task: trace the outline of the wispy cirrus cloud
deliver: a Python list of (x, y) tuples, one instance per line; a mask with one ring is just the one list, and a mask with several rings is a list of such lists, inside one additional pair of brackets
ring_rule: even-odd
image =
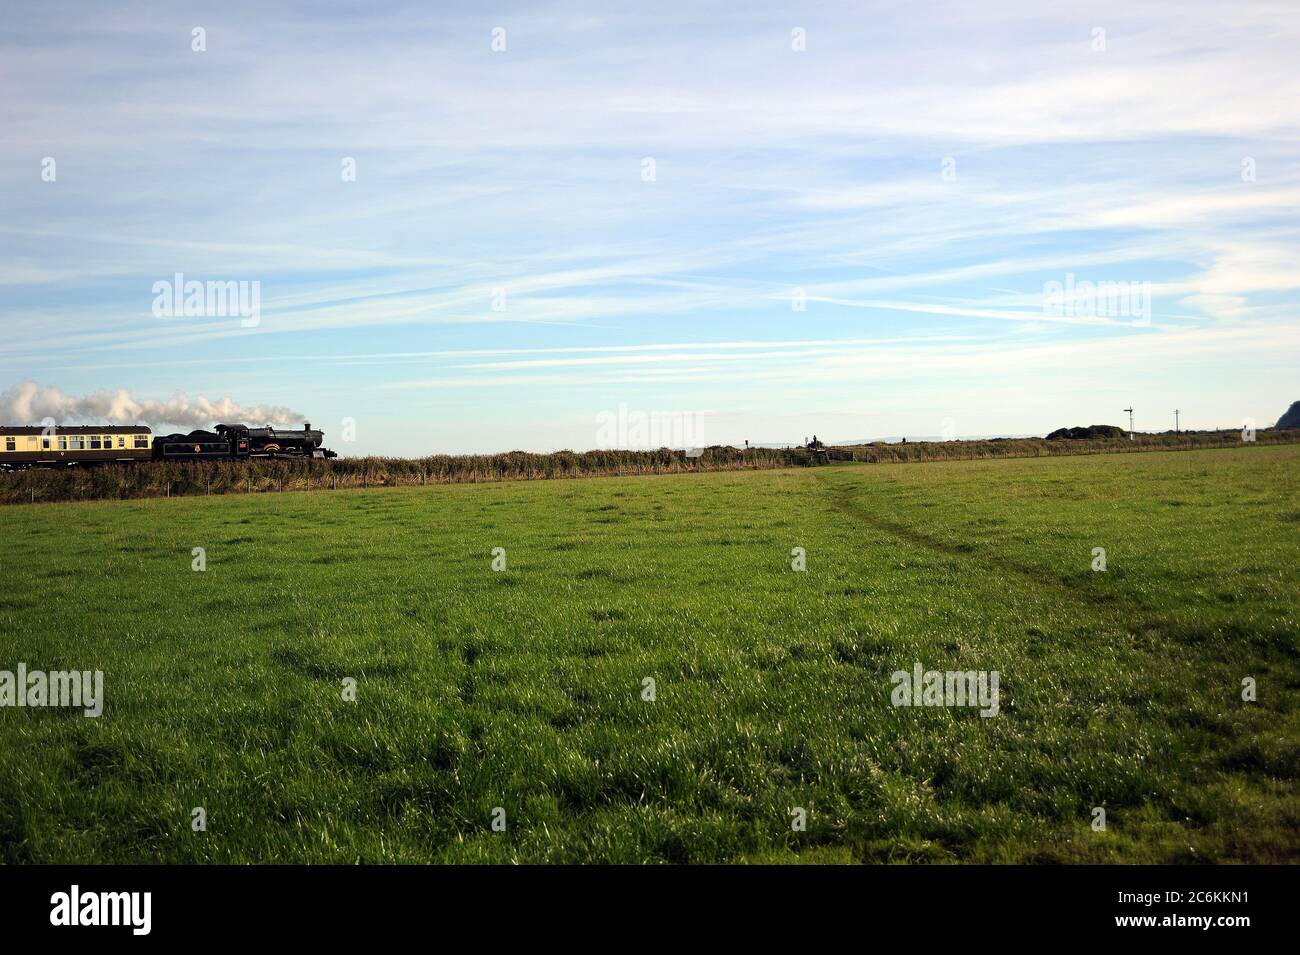
[[(575, 404), (607, 404), (625, 388), (665, 404), (763, 403), (776, 383), (791, 402), (833, 408), (818, 383), (868, 393), (887, 375), (902, 406), (925, 407), (949, 393), (939, 370), (986, 367), (1006, 389), (1046, 387), (1027, 362), (1052, 362), (1052, 387), (1110, 409), (1112, 392), (1186, 388), (1220, 405), (1280, 400), (1287, 384), (1257, 373), (1268, 361), (1300, 355), (1290, 331), (1297, 321), (1300, 100), (1300, 8), (1276, 2), (1119, 3), (889, 6), (750, 4), (742, 11), (668, 2), (651, 8), (577, 1), (502, 5), (390, 3), (346, 8), (245, 2), (161, 12), (143, 3), (69, 3), (13, 11), (0, 26), (0, 119), (6, 130), (0, 167), (0, 381), (46, 380), (72, 391), (256, 394), (281, 409), (309, 404), (316, 419), (369, 414), (418, 424), (416, 411), (380, 400), (408, 384), (391, 377), (404, 364), (434, 367), (422, 380), (492, 395), (475, 412), (509, 429), (512, 412), (545, 389)], [(255, 330), (215, 318), (160, 320), (150, 314), (150, 285), (177, 272), (200, 279), (261, 281), (263, 319)], [(1123, 321), (1046, 313), (1043, 286), (1065, 277), (1151, 283), (1154, 327), (1140, 333)], [(1135, 348), (1164, 356), (1182, 377), (1142, 370)], [(190, 50), (190, 29), (207, 28), (207, 52)], [(508, 50), (492, 53), (490, 29), (507, 28)], [(57, 181), (41, 180), (42, 158), (58, 161)], [(807, 50), (791, 50), (791, 28), (806, 29)], [(356, 181), (340, 178), (344, 157), (356, 160)], [(1104, 374), (1066, 359), (1107, 362)], [(1042, 401), (1029, 414), (1058, 414)]]

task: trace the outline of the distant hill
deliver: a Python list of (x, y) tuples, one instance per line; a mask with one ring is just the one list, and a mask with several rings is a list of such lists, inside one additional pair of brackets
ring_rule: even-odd
[(1122, 428), (1111, 425), (1094, 425), (1085, 427), (1061, 428), (1046, 435), (1046, 440), (1073, 439), (1094, 439), (1123, 438), (1125, 433)]
[(1300, 401), (1294, 401), (1290, 407), (1278, 420), (1275, 427), (1280, 428), (1300, 428)]

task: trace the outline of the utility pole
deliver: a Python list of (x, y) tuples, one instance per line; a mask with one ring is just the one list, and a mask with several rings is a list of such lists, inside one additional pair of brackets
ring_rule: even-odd
[(1175, 416), (1176, 420), (1175, 427), (1175, 434), (1179, 433), (1179, 416), (1180, 412), (1179, 409), (1175, 409)]
[(1133, 424), (1133, 409), (1131, 406), (1123, 410), (1129, 414), (1130, 420), (1130, 441), (1134, 441)]

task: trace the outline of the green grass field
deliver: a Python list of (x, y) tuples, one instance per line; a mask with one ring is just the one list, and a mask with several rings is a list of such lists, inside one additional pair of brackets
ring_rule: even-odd
[[(1300, 858), (1300, 491), (1300, 446), (910, 465), (845, 465), (797, 470), (6, 507), (0, 555), (0, 669), (103, 669), (106, 707), (98, 720), (69, 709), (0, 709), (0, 858), (10, 862), (717, 862), (1077, 862), (1294, 861)], [(1000, 711), (892, 707), (890, 674), (919, 662), (929, 669), (1000, 671)], [(191, 809), (206, 809), (207, 832), (191, 831)], [(207, 571), (192, 571), (192, 548), (206, 548)], [(1107, 571), (1092, 571), (1092, 548), (1106, 548)], [(793, 547), (806, 549), (807, 571), (791, 570)], [(1107, 830), (1091, 829), (1093, 807), (1106, 808)], [(807, 810), (807, 830), (792, 830), (792, 808)], [(1242, 701), (1244, 677), (1256, 680), (1257, 701)], [(357, 680), (357, 701), (343, 700), (344, 678)], [(506, 570), (491, 569), (495, 547), (506, 549)], [(491, 829), (494, 808), (505, 809), (505, 832)], [(655, 680), (655, 701), (643, 700), (643, 677)]]

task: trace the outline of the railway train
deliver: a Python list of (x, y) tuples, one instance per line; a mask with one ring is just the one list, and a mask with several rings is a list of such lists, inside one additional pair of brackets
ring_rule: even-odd
[(128, 463), (153, 460), (178, 461), (263, 459), (300, 460), (310, 458), (335, 458), (335, 452), (322, 448), (323, 434), (306, 423), (301, 430), (254, 428), (241, 424), (217, 424), (212, 431), (195, 430), (187, 434), (153, 435), (150, 427), (140, 426), (0, 427), (0, 469), (12, 470), (34, 467), (57, 467)]

